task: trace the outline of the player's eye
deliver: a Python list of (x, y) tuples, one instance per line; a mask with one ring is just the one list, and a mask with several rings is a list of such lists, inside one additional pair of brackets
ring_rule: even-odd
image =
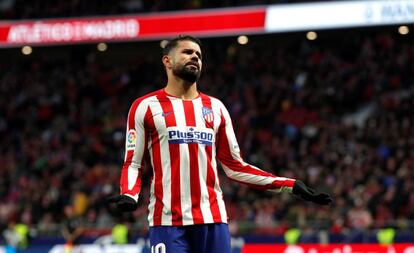
[(200, 52), (193, 50), (189, 49), (185, 49), (184, 51), (183, 49), (183, 53), (190, 55), (194, 53), (195, 52), (197, 56), (201, 59), (202, 59), (202, 56)]

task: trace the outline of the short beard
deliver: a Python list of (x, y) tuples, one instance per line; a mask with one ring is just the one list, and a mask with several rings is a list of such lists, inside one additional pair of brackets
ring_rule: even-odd
[(189, 83), (193, 83), (197, 82), (200, 76), (201, 72), (200, 70), (196, 69), (197, 70), (192, 69), (188, 69), (185, 65), (181, 66), (176, 67), (178, 68), (173, 68), (172, 71), (174, 75), (179, 77), (185, 81)]

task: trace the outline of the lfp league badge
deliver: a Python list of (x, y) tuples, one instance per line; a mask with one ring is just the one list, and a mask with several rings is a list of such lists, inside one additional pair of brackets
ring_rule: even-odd
[(134, 129), (130, 129), (128, 132), (127, 137), (127, 150), (130, 150), (135, 149), (136, 142), (137, 136), (137, 135), (136, 131)]
[(210, 123), (212, 123), (214, 120), (214, 115), (213, 110), (207, 107), (202, 107), (202, 114), (205, 121), (205, 122)]

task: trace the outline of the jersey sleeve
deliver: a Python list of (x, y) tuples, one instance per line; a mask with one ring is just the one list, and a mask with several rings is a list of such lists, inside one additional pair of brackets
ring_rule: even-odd
[(124, 162), (121, 170), (120, 187), (120, 192), (122, 195), (126, 195), (138, 201), (138, 197), (141, 189), (141, 180), (146, 152), (148, 143), (146, 130), (145, 129), (145, 119), (148, 112), (148, 106), (139, 99), (132, 104), (128, 114), (125, 145), (125, 153)]
[(221, 102), (221, 120), (217, 135), (217, 157), (225, 172), (228, 177), (233, 180), (247, 185), (257, 189), (277, 192), (286, 191), (291, 192), (295, 181), (295, 179), (275, 176), (243, 161), (241, 156), (239, 147), (233, 128), (230, 116), (225, 106)]

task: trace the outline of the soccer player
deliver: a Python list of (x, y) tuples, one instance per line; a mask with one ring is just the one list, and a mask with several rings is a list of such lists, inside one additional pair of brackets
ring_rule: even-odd
[(141, 180), (144, 157), (149, 156), (153, 172), (151, 181), (149, 211), (149, 235), (152, 253), (231, 253), (230, 241), (225, 204), (219, 182), (217, 160), (230, 179), (259, 189), (276, 192), (286, 191), (298, 196), (305, 200), (324, 205), (330, 204), (332, 200), (328, 194), (315, 192), (299, 180), (275, 176), (247, 163), (242, 160), (229, 113), (221, 101), (197, 90), (197, 84), (202, 68), (202, 53), (200, 40), (191, 36), (180, 36), (173, 39), (164, 47), (162, 61), (168, 77), (167, 85), (162, 89), (151, 93), (137, 99), (133, 102), (129, 112), (126, 133), (126, 152), (120, 180), (120, 195), (110, 198), (122, 211), (132, 211), (136, 209), (141, 186)]

